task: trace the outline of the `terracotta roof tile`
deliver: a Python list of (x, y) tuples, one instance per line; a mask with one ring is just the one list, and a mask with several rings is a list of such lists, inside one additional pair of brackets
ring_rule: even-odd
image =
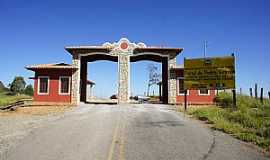
[(31, 70), (38, 69), (77, 69), (76, 67), (70, 64), (62, 63), (54, 63), (52, 64), (43, 64), (29, 65), (24, 68)]

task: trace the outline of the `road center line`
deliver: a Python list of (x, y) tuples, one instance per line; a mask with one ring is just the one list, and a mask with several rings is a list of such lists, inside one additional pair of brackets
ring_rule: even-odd
[(119, 154), (119, 160), (125, 160), (124, 147), (125, 143), (124, 145), (125, 141), (125, 136), (124, 135), (125, 127), (125, 123), (123, 123), (122, 128), (122, 130), (120, 138)]
[(116, 126), (114, 130), (113, 138), (111, 143), (109, 152), (107, 160), (112, 160), (115, 146), (116, 140), (117, 142), (117, 138), (119, 127), (119, 122), (120, 122), (119, 118), (118, 118)]

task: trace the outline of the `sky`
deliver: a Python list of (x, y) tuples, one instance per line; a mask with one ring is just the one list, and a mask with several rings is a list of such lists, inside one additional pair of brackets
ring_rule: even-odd
[[(12, 81), (15, 76), (19, 75), (24, 76), (28, 83), (34, 83), (27, 78), (33, 76), (33, 72), (27, 71), (24, 67), (29, 64), (64, 62), (71, 63), (71, 56), (64, 50), (64, 46), (71, 45), (100, 45), (106, 42), (115, 42), (124, 36), (132, 42), (143, 42), (147, 45), (185, 48), (183, 52), (177, 57), (177, 63), (182, 65), (184, 57), (191, 58), (203, 56), (203, 42), (208, 40), (207, 56), (219, 56), (230, 55), (233, 51), (236, 56), (236, 86), (245, 92), (256, 83), (267, 91), (270, 90), (270, 74), (269, 70), (270, 48), (270, 0), (218, 0), (182, 0), (152, 1), (148, 0), (128, 1), (119, 0), (109, 1), (100, 0), (96, 1), (89, 0), (85, 1), (53, 0), (40, 1), (34, 0), (0, 0), (0, 46), (1, 50), (0, 73), (0, 79), (6, 85)], [(112, 62), (101, 62), (90, 64), (91, 72), (88, 77), (96, 81), (95, 91), (96, 95), (111, 95), (116, 88), (113, 84), (105, 88), (101, 88), (106, 84), (116, 83), (117, 65)], [(145, 85), (147, 80), (146, 67), (151, 62), (137, 62), (140, 64), (132, 64), (131, 83), (133, 94), (142, 94), (146, 89)]]

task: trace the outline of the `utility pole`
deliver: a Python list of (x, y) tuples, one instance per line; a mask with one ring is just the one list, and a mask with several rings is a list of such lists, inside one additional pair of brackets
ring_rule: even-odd
[(208, 45), (208, 42), (206, 41), (204, 41), (204, 58), (206, 58), (207, 49)]

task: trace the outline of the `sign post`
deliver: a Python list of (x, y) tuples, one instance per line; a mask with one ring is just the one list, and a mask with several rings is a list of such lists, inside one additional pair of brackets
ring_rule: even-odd
[(214, 90), (218, 90), (233, 89), (233, 100), (234, 98), (233, 105), (235, 108), (236, 104), (235, 81), (235, 58), (233, 53), (231, 56), (217, 57), (200, 58), (192, 59), (184, 59), (184, 89), (186, 90), (190, 90), (194, 89), (197, 90), (201, 89)]
[(184, 93), (184, 108), (186, 112), (187, 109), (187, 90), (185, 88)]
[(233, 99), (233, 109), (237, 110), (235, 109), (237, 109), (236, 102), (236, 90), (234, 89), (232, 89)]

